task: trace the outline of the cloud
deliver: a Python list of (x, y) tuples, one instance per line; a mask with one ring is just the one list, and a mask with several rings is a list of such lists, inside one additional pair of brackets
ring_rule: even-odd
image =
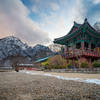
[(72, 11), (73, 21), (76, 21), (80, 23), (85, 19), (87, 11), (83, 2), (83, 0), (76, 0), (75, 6), (72, 8)]
[[(40, 14), (42, 19), (43, 19), (42, 23), (40, 25), (42, 28), (48, 32), (49, 32), (49, 35), (52, 40), (55, 38), (63, 36), (67, 34), (70, 30), (72, 26), (74, 21), (77, 21), (78, 23), (82, 23), (84, 19), (86, 14), (86, 10), (84, 4), (83, 5), (83, 0), (76, 0), (73, 5), (69, 6), (67, 6), (68, 4), (68, 2), (66, 2), (66, 7), (65, 5), (63, 9), (63, 4), (58, 6), (61, 6), (59, 7), (60, 11), (57, 11), (53, 12), (53, 11), (48, 14), (50, 15), (48, 15), (45, 13)], [(54, 8), (55, 7), (54, 5), (56, 5), (55, 2), (51, 2), (50, 5), (52, 4), (53, 5), (52, 7), (51, 5), (52, 9), (59, 10)]]
[(96, 4), (100, 3), (100, 0), (93, 0), (93, 3)]
[(40, 0), (35, 0), (36, 3), (40, 2)]
[(60, 9), (59, 5), (56, 3), (52, 2), (51, 4), (50, 2), (50, 5), (53, 11), (56, 11)]
[[(67, 34), (70, 30), (72, 26), (74, 21), (76, 21), (78, 23), (83, 23), (84, 19), (87, 18), (88, 18), (88, 19), (91, 23), (94, 17), (97, 21), (97, 18), (100, 18), (100, 12), (99, 14), (100, 7), (98, 8), (96, 4), (95, 7), (91, 0), (86, 0), (88, 1), (82, 0), (69, 0), (71, 1), (65, 0), (58, 0), (58, 3), (57, 0), (53, 0), (55, 1), (53, 2), (49, 0), (44, 0), (42, 1), (46, 1), (44, 5), (44, 2), (40, 1), (41, 6), (39, 6), (41, 9), (40, 15), (42, 20), (42, 23), (40, 23), (41, 28), (47, 32), (49, 32), (49, 35), (52, 40), (55, 38), (63, 36)], [(96, 0), (92, 0), (96, 2), (98, 1)], [(99, 9), (98, 11), (97, 13), (97, 9)], [(46, 11), (43, 10), (47, 9), (46, 10)], [(92, 13), (92, 15), (89, 14)], [(95, 10), (90, 10), (93, 9)], [(43, 6), (42, 4), (43, 2)]]
[(38, 13), (39, 12), (37, 6), (33, 6), (32, 9), (33, 14), (34, 13)]
[[(77, 21), (79, 23), (83, 23), (83, 21), (85, 18), (86, 16), (90, 21), (95, 21), (99, 19), (100, 17), (100, 12), (99, 14), (100, 8), (100, 4), (99, 6), (100, 0), (29, 0), (26, 2), (27, 0), (2, 0), (2, 1), (0, 0), (0, 37), (6, 36), (10, 34), (14, 34), (30, 44), (43, 43), (48, 43), (48, 41), (52, 40), (55, 38), (66, 35), (71, 28), (73, 24), (73, 21)], [(23, 3), (21, 2), (24, 1)], [(30, 18), (29, 16), (30, 14)], [(30, 19), (31, 18), (33, 19)]]
[(58, 18), (58, 15), (53, 12), (49, 15), (51, 16), (47, 16), (46, 14), (41, 15), (44, 19), (44, 21), (40, 24), (40, 28), (41, 27), (48, 32), (49, 32), (49, 35), (52, 41), (55, 40), (53, 39), (64, 35), (67, 34), (68, 30), (67, 30), (69, 27), (69, 25), (67, 29), (67, 27), (66, 23), (67, 24), (66, 18), (63, 16), (59, 16)]
[(42, 30), (40, 28), (37, 24), (37, 23), (30, 19), (28, 16), (30, 12), (26, 7), (21, 1), (22, 0), (4, 0), (0, 2), (0, 36), (1, 38), (5, 36), (7, 36), (13, 34), (18, 37), (22, 39), (26, 42), (30, 44), (31, 45), (33, 45), (37, 43), (48, 43), (50, 40), (47, 32), (45, 32)]

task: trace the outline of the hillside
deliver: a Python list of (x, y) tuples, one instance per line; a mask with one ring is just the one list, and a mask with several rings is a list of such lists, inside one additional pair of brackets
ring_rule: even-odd
[(6, 66), (11, 66), (15, 63), (33, 63), (34, 60), (35, 62), (35, 60), (40, 58), (43, 57), (47, 56), (53, 53), (48, 47), (41, 45), (39, 45), (39, 44), (33, 47), (29, 46), (25, 43), (22, 42), (19, 38), (11, 36), (7, 37), (0, 39), (0, 64), (1, 68), (3, 66), (8, 67)]

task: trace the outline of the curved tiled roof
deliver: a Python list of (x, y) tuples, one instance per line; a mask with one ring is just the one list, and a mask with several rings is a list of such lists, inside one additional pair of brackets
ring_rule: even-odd
[[(74, 25), (73, 26), (68, 34), (62, 37), (58, 38), (57, 37), (54, 41), (54, 43), (63, 44), (65, 44), (67, 42), (65, 41), (75, 37), (77, 35), (82, 31), (84, 31), (84, 28), (87, 27), (89, 28), (87, 29), (91, 32), (89, 34), (93, 36), (93, 37), (100, 38), (100, 33), (93, 28), (88, 22), (87, 19), (85, 19), (83, 24), (79, 24), (74, 21)], [(74, 30), (74, 31), (73, 32), (73, 30)]]

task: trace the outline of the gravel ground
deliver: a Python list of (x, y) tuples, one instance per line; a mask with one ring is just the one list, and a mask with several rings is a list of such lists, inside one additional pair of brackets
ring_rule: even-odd
[(11, 72), (0, 72), (0, 100), (100, 100), (100, 85), (84, 83), (82, 82), (70, 81), (66, 80), (62, 80), (51, 77), (45, 76), (35, 75), (31, 75), (23, 73)]

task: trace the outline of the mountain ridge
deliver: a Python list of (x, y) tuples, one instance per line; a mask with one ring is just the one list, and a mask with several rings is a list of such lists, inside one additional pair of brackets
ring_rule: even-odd
[(33, 47), (29, 46), (25, 43), (24, 43), (18, 38), (13, 36), (10, 36), (0, 39), (0, 65), (3, 66), (12, 66), (13, 63), (17, 62), (21, 63), (22, 60), (22, 63), (33, 63), (34, 60), (35, 62), (35, 60), (40, 58), (43, 57), (51, 55), (53, 52), (47, 47), (43, 45), (38, 44)]

